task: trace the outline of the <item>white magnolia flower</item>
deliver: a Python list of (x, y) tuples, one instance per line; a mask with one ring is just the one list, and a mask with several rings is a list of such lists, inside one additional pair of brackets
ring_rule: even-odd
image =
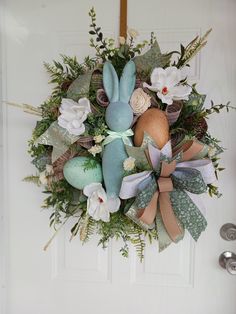
[(85, 131), (85, 126), (83, 123), (87, 118), (88, 114), (91, 112), (90, 103), (88, 99), (86, 98), (82, 98), (77, 102), (76, 102), (71, 99), (64, 98), (62, 101), (61, 105), (59, 110), (61, 114), (58, 118), (58, 124), (62, 127), (66, 129), (70, 134), (76, 135), (80, 135), (84, 133)]
[(83, 192), (88, 198), (87, 201), (87, 210), (89, 215), (96, 221), (101, 220), (105, 222), (109, 222), (110, 218), (110, 213), (113, 213), (119, 210), (120, 204), (120, 199), (116, 197), (108, 197), (104, 189), (103, 188), (101, 183), (92, 183), (84, 187)]
[(135, 161), (136, 159), (132, 157), (128, 157), (128, 158), (124, 160), (123, 165), (125, 171), (130, 171), (134, 169), (135, 165)]
[(139, 36), (139, 32), (137, 30), (130, 28), (127, 30), (128, 35), (134, 39), (138, 36)]
[(184, 79), (184, 74), (181, 70), (176, 68), (172, 66), (165, 69), (161, 68), (155, 68), (151, 75), (151, 86), (146, 83), (145, 82), (143, 86), (157, 93), (157, 95), (161, 100), (164, 103), (171, 105), (174, 100), (188, 100), (188, 97), (192, 90), (193, 89), (189, 86), (181, 84), (180, 81)]
[(94, 136), (93, 139), (95, 142), (96, 143), (101, 143), (105, 138), (105, 136), (104, 136), (100, 134), (101, 135)]
[(130, 101), (130, 105), (132, 108), (134, 113), (138, 115), (140, 115), (146, 111), (151, 105), (151, 98), (148, 94), (144, 92), (142, 88), (138, 88), (136, 89), (135, 89), (131, 97)]
[(93, 146), (89, 149), (87, 150), (94, 156), (97, 154), (102, 152), (102, 147), (99, 145), (95, 145)]
[(125, 37), (121, 36), (120, 35), (119, 40), (120, 45), (124, 45), (126, 41)]

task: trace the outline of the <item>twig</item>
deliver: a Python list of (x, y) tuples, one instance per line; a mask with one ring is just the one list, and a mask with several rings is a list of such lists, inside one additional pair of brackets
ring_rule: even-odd
[(25, 112), (30, 114), (38, 116), (42, 116), (42, 112), (41, 109), (40, 109), (28, 104), (20, 104), (9, 102), (4, 101), (3, 103), (7, 103), (5, 104), (16, 107), (21, 109)]

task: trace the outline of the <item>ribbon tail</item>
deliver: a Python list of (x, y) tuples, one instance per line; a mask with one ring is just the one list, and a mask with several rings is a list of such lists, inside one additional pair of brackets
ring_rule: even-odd
[(149, 225), (153, 223), (155, 219), (157, 211), (157, 205), (158, 197), (159, 193), (156, 191), (153, 195), (152, 199), (151, 200), (147, 206), (148, 207), (139, 210), (137, 217), (144, 223)]
[(122, 140), (124, 144), (124, 145), (131, 146), (132, 146), (132, 142), (129, 137), (125, 136), (121, 138), (123, 139)]
[(103, 147), (104, 146), (110, 143), (117, 138), (119, 137), (113, 137), (115, 136), (108, 135), (102, 143)]
[(159, 252), (160, 252), (167, 248), (172, 242), (171, 238), (169, 236), (163, 223), (163, 221), (159, 210), (157, 211), (156, 220), (156, 227), (158, 236)]
[(126, 216), (130, 218), (130, 219), (144, 230), (149, 231), (147, 230), (152, 229), (156, 226), (153, 224), (149, 225), (145, 223), (141, 220), (138, 218), (138, 214), (140, 210), (137, 206), (136, 207), (135, 201), (131, 206), (125, 213)]
[[(172, 241), (168, 233), (167, 232), (162, 219), (160, 211), (158, 209), (156, 217), (156, 227), (158, 238), (159, 252), (161, 252), (167, 248), (172, 242)], [(181, 235), (177, 240), (176, 242), (177, 242), (183, 239), (184, 235), (184, 228), (183, 231)]]
[(178, 242), (183, 235), (183, 231), (177, 218), (176, 217), (172, 207), (169, 192), (161, 192), (159, 198), (159, 203), (161, 216), (166, 230), (173, 242)]
[(201, 234), (206, 228), (207, 224), (207, 222), (205, 218), (202, 214), (201, 212), (188, 195), (184, 190), (174, 189), (176, 190), (171, 191), (170, 193), (170, 197), (173, 208), (176, 215), (185, 228), (187, 229), (195, 241), (197, 241)]

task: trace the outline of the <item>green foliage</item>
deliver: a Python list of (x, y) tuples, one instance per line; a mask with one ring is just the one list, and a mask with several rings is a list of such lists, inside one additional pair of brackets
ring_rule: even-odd
[[(123, 240), (124, 244), (120, 251), (123, 256), (127, 257), (129, 252), (129, 248), (128, 244), (129, 242), (134, 245), (138, 256), (142, 262), (144, 256), (145, 242), (145, 235), (143, 230), (120, 211), (117, 212), (112, 214), (111, 218), (109, 223), (101, 222), (101, 220), (98, 224), (98, 232), (101, 237), (99, 243), (103, 248), (107, 247), (109, 240), (113, 238)], [(155, 234), (150, 234), (150, 238), (154, 238)]]
[(48, 83), (56, 84), (53, 94), (55, 96), (59, 96), (63, 97), (66, 96), (66, 92), (68, 85), (74, 81), (78, 77), (83, 74), (88, 70), (94, 68), (96, 64), (96, 59), (92, 59), (89, 57), (85, 58), (83, 63), (81, 64), (78, 62), (77, 57), (70, 57), (65, 55), (61, 55), (62, 63), (54, 60), (52, 64), (44, 63), (45, 67), (50, 75), (51, 79)]
[(193, 57), (195, 57), (198, 52), (205, 46), (207, 42), (206, 40), (212, 29), (210, 29), (205, 33), (203, 37), (198, 36), (192, 40), (185, 48), (182, 44), (180, 47), (180, 56), (177, 63), (176, 64), (174, 63), (178, 68), (181, 68), (188, 64)]
[(195, 86), (194, 86), (191, 94), (190, 95), (188, 100), (182, 102), (183, 106), (180, 115), (178, 119), (171, 127), (170, 133), (172, 134), (180, 133), (186, 136), (192, 137), (196, 137), (201, 136), (201, 140), (205, 134), (206, 136), (207, 128), (207, 124), (205, 119), (208, 119), (209, 115), (216, 113), (220, 113), (221, 110), (226, 109), (227, 113), (231, 109), (236, 109), (235, 107), (231, 106), (229, 101), (226, 105), (223, 104), (215, 105), (212, 100), (210, 108), (204, 108), (204, 102), (207, 95), (202, 95), (197, 92)]
[(219, 197), (223, 196), (222, 195), (219, 191), (218, 187), (214, 185), (210, 184), (207, 185), (208, 192), (211, 197), (215, 196), (219, 198)]
[(222, 104), (215, 105), (213, 101), (211, 101), (211, 105), (210, 108), (205, 109), (205, 111), (204, 111), (206, 116), (208, 116), (213, 113), (220, 113), (221, 110), (226, 109), (227, 113), (228, 111), (229, 113), (230, 109), (236, 110), (236, 107), (231, 106), (229, 101), (226, 105)]
[(43, 193), (48, 194), (50, 195), (44, 200), (43, 208), (53, 208), (53, 223), (51, 219), (50, 225), (54, 225), (55, 226), (61, 223), (62, 223), (64, 217), (72, 216), (78, 211), (80, 203), (75, 204), (74, 201), (74, 194), (75, 190), (66, 180), (62, 180), (60, 181), (56, 181), (51, 183)]
[(97, 224), (95, 220), (87, 214), (84, 214), (80, 224), (80, 239), (82, 242), (83, 243), (87, 242), (92, 236), (95, 232), (97, 228)]
[(143, 231), (141, 228), (134, 224), (133, 225), (133, 230), (131, 238), (131, 242), (134, 246), (136, 250), (138, 256), (141, 262), (142, 262), (144, 258), (145, 240), (144, 236)]
[(23, 179), (24, 182), (33, 183), (37, 185), (38, 186), (42, 185), (41, 184), (39, 178), (39, 176), (35, 175), (31, 175), (26, 177)]
[(83, 167), (84, 171), (86, 171), (90, 169), (95, 169), (97, 167), (98, 163), (96, 158), (92, 158), (92, 157), (88, 159), (84, 162)]
[(106, 135), (108, 128), (105, 121), (105, 117), (104, 114), (90, 113), (92, 114), (89, 114), (86, 122), (88, 135), (93, 136), (102, 135)]
[[(129, 43), (126, 39), (122, 45), (121, 43), (119, 47), (114, 47), (114, 39), (110, 38), (105, 38), (101, 30), (101, 26), (97, 26), (96, 15), (94, 8), (89, 11), (89, 15), (91, 19), (90, 29), (89, 33), (92, 37), (90, 39), (90, 46), (95, 49), (97, 58), (101, 59), (104, 63), (106, 60), (110, 60), (116, 70), (119, 77), (120, 77), (124, 67), (126, 63), (137, 55), (141, 54), (142, 50), (148, 45), (148, 41), (144, 41), (135, 45), (134, 44), (134, 38), (130, 37)], [(152, 43), (154, 39), (154, 35), (152, 34), (150, 41)]]

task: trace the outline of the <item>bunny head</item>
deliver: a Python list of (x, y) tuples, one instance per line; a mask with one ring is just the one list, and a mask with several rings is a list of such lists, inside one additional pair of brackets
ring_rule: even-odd
[(113, 66), (110, 62), (105, 62), (103, 69), (103, 82), (106, 93), (110, 102), (109, 106), (107, 107), (105, 116), (106, 122), (110, 130), (118, 132), (125, 131), (130, 128), (133, 120), (133, 111), (129, 104), (129, 101), (135, 86), (135, 82), (136, 78), (135, 74), (136, 70), (135, 64), (133, 61), (129, 61), (124, 68), (122, 75), (119, 82), (117, 74)]

